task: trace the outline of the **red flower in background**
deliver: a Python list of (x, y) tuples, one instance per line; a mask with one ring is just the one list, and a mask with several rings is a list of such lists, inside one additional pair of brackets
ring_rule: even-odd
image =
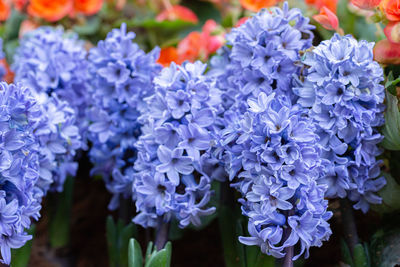
[(169, 66), (171, 62), (175, 62), (178, 63), (178, 56), (177, 49), (174, 47), (167, 47), (161, 49), (159, 58), (157, 61), (157, 62), (165, 67)]
[(396, 43), (393, 43), (386, 39), (380, 41), (375, 45), (374, 50), (374, 60), (378, 61), (379, 63), (386, 64), (400, 64), (400, 44)]
[(318, 15), (314, 15), (313, 18), (325, 28), (329, 30), (338, 30), (339, 28), (339, 22), (337, 16), (331, 10), (326, 7), (322, 7), (319, 14)]
[(198, 23), (198, 19), (195, 13), (188, 8), (183, 6), (177, 5), (175, 5), (163, 11), (156, 17), (156, 20), (161, 21), (167, 20), (171, 21), (180, 19), (181, 20), (189, 22), (196, 24)]
[(213, 20), (208, 20), (204, 25), (201, 32), (192, 32), (183, 39), (179, 43), (177, 48), (173, 47), (167, 47), (162, 49), (158, 61), (161, 65), (167, 66), (173, 61), (178, 64), (182, 64), (186, 60), (193, 62), (199, 59), (203, 60), (207, 60), (211, 54), (216, 52), (224, 43), (224, 38), (222, 34), (215, 34), (215, 32), (218, 28), (218, 24)]
[(239, 19), (234, 27), (238, 27), (245, 23), (249, 18), (250, 17), (244, 17), (240, 19)]
[(322, 7), (325, 7), (332, 11), (332, 12), (336, 14), (337, 6), (337, 4), (338, 0), (305, 0), (305, 1), (307, 4), (315, 6), (318, 10), (322, 9)]
[(385, 27), (384, 32), (387, 38), (390, 42), (396, 43), (400, 43), (400, 22), (389, 22), (387, 26)]
[(5, 1), (7, 0), (0, 0), (0, 21), (4, 21), (7, 20), (10, 14), (11, 9), (9, 4)]
[(48, 21), (53, 22), (61, 19), (67, 15), (72, 11), (73, 7), (73, 2), (70, 0), (30, 0), (27, 11), (29, 15), (42, 18)]
[(278, 0), (240, 0), (241, 5), (246, 9), (247, 9), (254, 12), (258, 12), (260, 9), (270, 7), (276, 5), (276, 2), (277, 4)]
[(362, 9), (372, 9), (379, 6), (381, 0), (351, 0), (351, 3), (356, 6)]
[(101, 9), (103, 4), (103, 0), (74, 0), (74, 12), (78, 13), (82, 13), (89, 16), (92, 15), (96, 14)]
[(385, 13), (387, 19), (391, 21), (400, 21), (400, 0), (382, 0), (380, 4), (380, 7), (383, 13)]

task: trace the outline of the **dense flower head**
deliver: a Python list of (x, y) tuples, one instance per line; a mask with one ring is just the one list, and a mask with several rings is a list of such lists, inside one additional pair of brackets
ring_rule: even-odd
[(136, 34), (126, 31), (126, 25), (122, 24), (121, 28), (112, 30), (104, 41), (100, 41), (97, 46), (91, 49), (89, 53), (89, 68), (91, 85), (90, 90), (92, 104), (88, 111), (90, 139), (92, 143), (92, 147), (90, 151), (90, 157), (95, 166), (91, 173), (102, 175), (106, 182), (108, 190), (115, 195), (109, 207), (113, 209), (118, 206), (118, 199), (121, 194), (127, 198), (131, 196), (131, 189), (126, 190), (126, 186), (132, 178), (132, 165), (136, 158), (136, 151), (134, 144), (140, 134), (140, 125), (138, 121), (139, 113), (145, 106), (143, 99), (154, 92), (152, 81), (156, 74), (161, 70), (161, 66), (155, 62), (159, 56), (159, 48), (154, 49), (149, 53), (145, 53), (133, 40)]
[(20, 82), (40, 93), (46, 92), (50, 95), (55, 92), (61, 100), (67, 101), (74, 109), (76, 114), (77, 120), (76, 120), (82, 136), (85, 139), (87, 124), (85, 117), (85, 111), (88, 101), (88, 80), (86, 54), (83, 42), (78, 40), (78, 36), (76, 34), (64, 32), (62, 28), (41, 27), (26, 34), (22, 40), (14, 59), (13, 69), (15, 73), (15, 82)]
[(324, 198), (326, 186), (317, 184), (322, 169), (318, 139), (312, 122), (298, 105), (292, 106), (289, 96), (272, 93), (268, 95), (261, 91), (257, 97), (250, 97), (247, 101), (247, 110), (243, 113), (231, 110), (225, 111), (226, 126), (221, 133), (221, 144), (224, 148), (225, 167), (234, 186), (242, 195), (242, 213), (249, 218), (248, 225), (249, 237), (240, 237), (239, 240), (246, 245), (259, 245), (262, 252), (280, 258), (285, 255), (285, 248), (298, 244), (299, 250), (294, 260), (298, 258), (304, 253), (307, 258), (310, 246), (321, 246), (322, 242), (329, 238), (331, 231), (327, 221), (331, 216), (331, 212), (327, 211), (327, 202)]
[(268, 10), (263, 10), (237, 28), (234, 28), (231, 33), (227, 35), (227, 47), (220, 50), (220, 55), (213, 58), (211, 63), (212, 67), (210, 74), (218, 76), (218, 87), (226, 91), (226, 98), (233, 100), (228, 102), (237, 104), (245, 109), (247, 98), (252, 95), (256, 96), (261, 92), (269, 94), (273, 91), (286, 94), (292, 94), (290, 89), (293, 74), (299, 72), (300, 68), (295, 63), (300, 60), (299, 51), (310, 48), (312, 44), (313, 34), (311, 31), (314, 27), (309, 24), (309, 19), (304, 17), (299, 9), (289, 9), (286, 2), (282, 9), (275, 7)]
[(75, 177), (78, 167), (78, 163), (73, 160), (77, 150), (81, 148), (82, 144), (79, 129), (76, 125), (76, 119), (75, 112), (67, 102), (59, 99), (54, 92), (50, 97), (44, 93), (35, 95), (42, 110), (42, 116), (40, 122), (35, 130), (34, 134), (39, 144), (39, 160), (40, 166), (39, 179), (36, 185), (42, 189), (45, 195), (48, 190), (61, 192), (67, 176)]
[(1, 130), (0, 145), (0, 210), (0, 246), (2, 259), (2, 263), (10, 264), (11, 258), (10, 248), (20, 248), (32, 237), (26, 234), (25, 229), (29, 228), (31, 223), (31, 218), (38, 219), (41, 207), (40, 203), (43, 195), (42, 190), (36, 186), (39, 176), (39, 165), (38, 144), (33, 133), (41, 119), (41, 109), (31, 94), (30, 90), (20, 85), (8, 84), (4, 82), (0, 82), (0, 126)]
[(383, 79), (383, 72), (379, 64), (373, 61), (373, 44), (365, 41), (357, 41), (349, 35), (342, 37), (336, 34), (329, 40), (325, 41), (304, 56), (303, 61), (306, 67), (305, 74), (305, 80), (293, 91), (299, 96), (298, 103), (304, 107), (309, 108), (309, 116), (313, 119), (320, 137), (320, 142), (326, 173), (320, 182), (329, 186), (326, 197), (346, 197), (355, 202), (354, 208), (367, 212), (370, 203), (376, 204), (382, 201), (375, 193), (385, 185), (385, 179), (380, 176), (380, 161), (375, 159), (381, 152), (376, 145), (384, 138), (376, 129), (384, 123), (383, 113), (384, 87), (380, 84)]
[(134, 222), (146, 227), (156, 227), (157, 217), (167, 221), (173, 219), (178, 219), (180, 227), (185, 227), (191, 223), (197, 226), (201, 224), (201, 217), (213, 213), (216, 209), (208, 205), (212, 193), (210, 189), (212, 179), (210, 170), (213, 163), (209, 152), (215, 142), (214, 129), (217, 117), (221, 110), (221, 92), (216, 88), (214, 79), (204, 75), (207, 65), (198, 61), (194, 63), (186, 62), (182, 66), (178, 66), (173, 62), (169, 68), (164, 68), (160, 74), (154, 79), (155, 93), (146, 99), (148, 110), (142, 113), (140, 119), (144, 124), (141, 135), (136, 145), (138, 149), (138, 158), (135, 164), (136, 174), (132, 183), (133, 197), (139, 214), (134, 218)]

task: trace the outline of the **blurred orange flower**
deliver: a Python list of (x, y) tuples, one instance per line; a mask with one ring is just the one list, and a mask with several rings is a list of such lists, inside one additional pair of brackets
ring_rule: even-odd
[(339, 26), (339, 22), (337, 16), (331, 10), (324, 6), (325, 7), (322, 7), (319, 14), (318, 15), (314, 15), (313, 17), (317, 22), (321, 24), (322, 27), (329, 30), (338, 30)]
[(176, 62), (174, 63), (180, 64), (178, 61), (178, 56), (177, 49), (174, 47), (164, 47), (166, 48), (162, 48), (160, 54), (159, 58), (157, 61), (157, 62), (165, 67), (169, 66), (171, 62)]
[(9, 4), (5, 1), (7, 0), (0, 0), (0, 21), (4, 21), (8, 19), (11, 10)]
[(59, 20), (65, 16), (71, 13), (73, 6), (73, 2), (70, 0), (30, 0), (27, 10), (29, 14), (33, 16), (42, 18), (48, 21), (53, 22)]
[(382, 0), (380, 4), (380, 7), (383, 13), (385, 13), (386, 16), (388, 20), (393, 21), (400, 21), (400, 0)]
[(319, 10), (323, 7), (325, 6), (326, 7), (330, 10), (336, 14), (337, 6), (337, 4), (338, 0), (305, 0), (306, 3), (314, 6)]
[(400, 22), (389, 22), (387, 26), (385, 27), (384, 32), (388, 40), (393, 43), (400, 43)]
[(3, 80), (7, 82), (8, 83), (12, 83), (14, 79), (14, 74), (11, 70), (6, 60), (5, 59), (1, 59), (0, 61), (0, 65), (4, 67), (6, 71), (6, 73), (3, 78)]
[(183, 6), (177, 5), (175, 5), (170, 8), (163, 11), (156, 17), (156, 20), (161, 21), (167, 20), (171, 21), (180, 19), (181, 20), (189, 22), (196, 24), (198, 23), (198, 19), (195, 13), (188, 8)]
[(162, 49), (158, 61), (161, 65), (167, 66), (173, 61), (178, 64), (182, 64), (184, 61), (188, 61), (193, 62), (199, 59), (205, 61), (208, 59), (211, 54), (216, 52), (224, 43), (224, 36), (223, 32), (220, 33), (216, 32), (219, 28), (218, 24), (213, 20), (207, 20), (202, 29), (202, 32), (192, 32), (188, 34), (185, 38), (180, 41), (177, 48), (173, 47), (167, 47)]
[(351, 3), (356, 6), (362, 9), (372, 9), (380, 5), (381, 0), (351, 0)]
[(192, 62), (198, 59), (204, 60), (204, 61), (208, 59), (209, 55), (215, 52), (222, 46), (224, 42), (224, 38), (222, 35), (214, 34), (214, 32), (218, 27), (217, 23), (213, 20), (208, 20), (204, 25), (201, 32), (192, 32), (181, 41), (178, 45), (177, 49), (178, 57), (178, 61), (181, 63), (187, 60)]
[(379, 63), (386, 64), (400, 64), (400, 44), (396, 43), (393, 43), (386, 39), (380, 41), (375, 45), (374, 50), (374, 60), (378, 61)]
[(278, 0), (240, 0), (241, 5), (246, 9), (247, 9), (254, 12), (258, 12), (260, 9), (270, 7), (276, 5), (276, 2), (277, 4)]
[(78, 13), (82, 13), (89, 16), (92, 15), (96, 14), (102, 7), (104, 1), (102, 0), (74, 0), (74, 12)]

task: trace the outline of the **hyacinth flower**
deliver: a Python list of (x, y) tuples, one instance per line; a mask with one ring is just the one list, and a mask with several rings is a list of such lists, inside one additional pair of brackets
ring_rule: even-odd
[(37, 184), (43, 191), (44, 196), (48, 190), (62, 192), (64, 183), (68, 176), (74, 177), (78, 169), (78, 163), (74, 161), (76, 153), (82, 146), (81, 137), (77, 125), (75, 112), (73, 108), (65, 101), (60, 100), (54, 92), (50, 97), (45, 94), (35, 95), (36, 99), (42, 110), (42, 117), (35, 130), (34, 134), (40, 146), (39, 151), (39, 162), (40, 166), (39, 177)]
[(248, 219), (248, 229), (250, 236), (246, 237), (239, 237), (239, 241), (247, 245), (258, 245), (263, 253), (279, 258), (285, 257), (285, 262), (298, 259), (302, 255), (309, 256), (309, 248), (313, 246), (321, 246), (323, 241), (327, 240), (331, 234), (330, 226), (327, 221), (333, 213), (327, 211), (328, 201), (323, 199), (327, 186), (317, 184), (322, 170), (319, 143), (319, 138), (315, 133), (315, 128), (311, 121), (297, 105), (292, 105), (289, 97), (273, 93), (268, 95), (261, 91), (257, 98), (250, 97), (247, 101), (248, 107), (243, 114), (238, 112), (226, 114), (226, 126), (221, 133), (221, 143), (224, 147), (225, 165), (235, 188), (241, 193), (242, 197), (239, 201), (242, 205), (242, 212)]
[(313, 50), (305, 54), (303, 62), (307, 69), (304, 74), (304, 82), (293, 90), (299, 97), (297, 102), (303, 107), (308, 109), (308, 114), (313, 120), (320, 139), (319, 143), (322, 150), (323, 165), (325, 166), (325, 174), (319, 182), (328, 186), (326, 197), (331, 198), (347, 198), (354, 202), (354, 208), (367, 212), (370, 204), (381, 204), (381, 198), (376, 194), (386, 183), (384, 178), (380, 174), (380, 167), (381, 161), (375, 158), (382, 153), (377, 145), (384, 138), (376, 129), (384, 123), (383, 113), (384, 109), (384, 87), (380, 84), (383, 80), (383, 71), (377, 62), (373, 62), (373, 43), (362, 41), (358, 42), (351, 36), (342, 37), (336, 34), (330, 40), (324, 41)]
[(268, 94), (274, 92), (292, 95), (291, 86), (294, 73), (300, 73), (300, 67), (295, 64), (300, 60), (299, 51), (306, 50), (312, 46), (313, 34), (311, 30), (315, 27), (309, 24), (309, 18), (303, 17), (299, 9), (289, 9), (288, 4), (284, 2), (283, 9), (276, 7), (261, 11), (253, 17), (244, 22), (240, 27), (232, 29), (231, 33), (227, 34), (227, 46), (220, 50), (219, 55), (212, 58), (210, 74), (217, 76), (218, 87), (223, 90), (226, 106), (236, 105), (239, 109), (241, 105), (246, 110), (246, 101), (249, 96), (257, 96), (261, 92)]
[(134, 144), (141, 133), (140, 126), (138, 119), (140, 112), (145, 106), (144, 98), (154, 93), (152, 81), (162, 68), (156, 61), (159, 55), (158, 47), (146, 54), (133, 40), (136, 34), (126, 31), (126, 25), (122, 24), (120, 29), (115, 29), (110, 32), (105, 40), (98, 43), (97, 47), (92, 48), (89, 53), (89, 62), (91, 105), (87, 110), (90, 123), (89, 129), (92, 146), (89, 155), (94, 165), (91, 173), (103, 176), (106, 183), (107, 189), (114, 195), (108, 208), (115, 209), (119, 206), (119, 197), (130, 198), (132, 194), (133, 164), (137, 156), (137, 151)]
[[(142, 133), (136, 145), (138, 152), (138, 157), (134, 166), (136, 173), (132, 188), (138, 214), (133, 221), (145, 227), (162, 227), (166, 225), (173, 219), (178, 220), (181, 229), (191, 224), (197, 226), (201, 225), (201, 217), (212, 214), (216, 209), (208, 205), (212, 193), (210, 189), (212, 179), (205, 168), (210, 164), (210, 156), (209, 152), (215, 142), (214, 129), (217, 117), (221, 110), (221, 92), (216, 88), (214, 79), (204, 75), (207, 65), (198, 61), (194, 63), (186, 62), (181, 67), (172, 62), (170, 67), (166, 68), (154, 79), (155, 93), (146, 99), (147, 109), (139, 119), (143, 122)], [(156, 241), (156, 245), (160, 248), (164, 245), (162, 241)]]
[(39, 144), (34, 134), (34, 132), (42, 118), (41, 108), (37, 103), (30, 90), (20, 85), (8, 84), (4, 82), (0, 82), (0, 102), (1, 107), (0, 122), (1, 131), (0, 144), (1, 159), (0, 164), (0, 236), (1, 263), (10, 264), (11, 258), (11, 248), (20, 248), (33, 237), (26, 234), (26, 229), (30, 227), (32, 218), (36, 220), (40, 217), (41, 201), (44, 192), (36, 185), (39, 178)]
[(50, 97), (54, 91), (61, 100), (68, 102), (71, 107), (75, 110), (76, 121), (76, 125), (79, 129), (83, 141), (83, 148), (86, 148), (86, 144), (87, 120), (85, 114), (89, 99), (88, 90), (88, 74), (87, 70), (88, 66), (86, 58), (87, 54), (83, 41), (78, 40), (78, 35), (74, 33), (64, 32), (62, 28), (43, 27), (43, 26), (24, 35), (19, 48), (14, 56), (14, 63), (11, 67), (15, 73), (15, 82), (20, 82), (39, 93), (47, 93)]

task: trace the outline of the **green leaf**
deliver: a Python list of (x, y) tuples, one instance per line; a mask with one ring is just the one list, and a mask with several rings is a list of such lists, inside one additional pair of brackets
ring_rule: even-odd
[(364, 246), (361, 244), (357, 244), (354, 248), (353, 258), (354, 260), (354, 267), (368, 267), (368, 262)]
[(13, 10), (10, 17), (9, 17), (5, 23), (5, 26), (3, 39), (7, 41), (15, 39), (18, 39), (20, 26), (22, 22), (26, 17), (25, 15), (21, 13), (14, 9)]
[(153, 242), (150, 241), (147, 247), (145, 256), (145, 260), (147, 263), (150, 258), (153, 251)]
[[(392, 267), (399, 266), (400, 262), (400, 228), (396, 227), (395, 228), (391, 227), (390, 229), (380, 229), (373, 235), (371, 243), (371, 254), (373, 262), (372, 266), (381, 267)], [(398, 227), (398, 220), (397, 225)]]
[(49, 235), (50, 243), (53, 248), (59, 248), (64, 247), (68, 245), (70, 241), (70, 235), (71, 213), (73, 198), (73, 189), (75, 178), (73, 177), (67, 177), (67, 178), (64, 184), (64, 188), (63, 192), (54, 194), (53, 196), (55, 200), (50, 202), (53, 203), (52, 209), (53, 208), (49, 224)]
[(143, 258), (141, 248), (139, 243), (133, 238), (131, 238), (129, 242), (128, 255), (128, 267), (142, 267), (143, 265)]
[(72, 30), (82, 36), (92, 35), (96, 33), (99, 29), (101, 25), (101, 20), (99, 16), (93, 16), (88, 19), (87, 19), (83, 25), (75, 25)]
[(116, 266), (118, 257), (117, 238), (118, 235), (116, 226), (112, 216), (108, 216), (106, 222), (106, 232), (108, 249), (109, 257), (109, 263), (111, 267)]
[(345, 239), (341, 239), (341, 248), (342, 258), (344, 262), (352, 267), (354, 266), (354, 265), (350, 250), (347, 244), (344, 240)]
[(385, 84), (385, 88), (393, 95), (396, 96), (397, 94), (396, 90), (396, 86), (400, 81), (400, 77), (399, 77), (396, 79), (394, 79), (392, 70), (390, 71), (387, 77), (387, 80)]
[(150, 258), (148, 264), (146, 261), (146, 266), (151, 267), (168, 267), (170, 266), (171, 256), (171, 243), (169, 242), (168, 248), (166, 247), (163, 249), (159, 251), (152, 254)]
[[(24, 246), (18, 249), (12, 249), (11, 254), (12, 252), (12, 266), (15, 267), (24, 267), (28, 266), (29, 261), (31, 253), (33, 238), (32, 239), (27, 242), (26, 242)], [(35, 231), (35, 225), (32, 225), (30, 229), (26, 232), (30, 235), (34, 235)]]
[(398, 102), (397, 97), (387, 92), (386, 93), (386, 100), (387, 108), (385, 114), (385, 124), (382, 132), (384, 136), (384, 139), (381, 143), (384, 148), (391, 150), (400, 150), (400, 115), (398, 107)]
[(379, 196), (382, 198), (382, 204), (377, 205), (373, 205), (372, 208), (375, 211), (382, 214), (383, 213), (387, 213), (396, 211), (400, 210), (400, 186), (391, 175), (392, 174), (386, 173), (385, 172), (381, 174), (385, 177), (387, 183), (383, 189), (378, 192)]
[[(133, 237), (135, 236), (136, 231), (136, 227), (134, 224), (130, 223), (119, 231), (118, 238), (118, 243), (119, 257), (120, 257), (119, 261), (122, 266), (127, 266), (128, 264), (128, 252), (125, 248), (129, 246), (129, 240)], [(123, 225), (122, 221), (121, 222)]]
[[(272, 256), (267, 255), (261, 252), (259, 252), (256, 262), (254, 266), (257, 267), (274, 267), (275, 265), (275, 258)], [(256, 248), (260, 251), (260, 250), (257, 246)]]

